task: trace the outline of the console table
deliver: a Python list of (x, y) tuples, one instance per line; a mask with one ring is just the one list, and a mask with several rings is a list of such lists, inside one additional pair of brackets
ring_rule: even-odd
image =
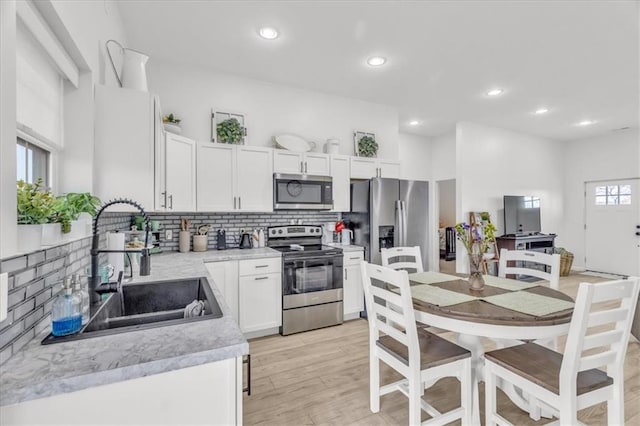
[[(530, 235), (526, 235), (506, 236), (496, 237), (497, 246), (499, 251), (503, 248), (509, 250), (518, 250), (535, 251), (550, 254), (554, 253), (556, 234), (532, 234)], [(526, 263), (526, 267), (531, 268), (538, 268), (546, 270), (546, 266), (533, 263)], [(517, 276), (517, 279), (528, 280), (528, 277)]]

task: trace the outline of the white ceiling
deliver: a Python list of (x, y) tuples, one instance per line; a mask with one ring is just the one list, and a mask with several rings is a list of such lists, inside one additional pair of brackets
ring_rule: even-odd
[[(200, 66), (220, 71), (399, 107), (401, 131), (433, 136), (451, 131), (457, 121), (466, 120), (560, 140), (576, 139), (605, 133), (617, 128), (638, 126), (639, 75), (638, 70), (638, 3), (634, 1), (387, 1), (217, 1), (127, 0), (119, 4), (130, 46), (158, 58)], [(281, 36), (273, 41), (263, 40), (256, 34), (260, 26), (274, 26)], [(371, 54), (388, 57), (386, 66), (374, 69), (364, 63)], [(483, 93), (494, 87), (504, 88), (504, 95), (488, 99)], [(531, 113), (541, 106), (550, 107), (550, 113), (537, 117)], [(574, 124), (584, 119), (597, 120), (595, 125), (580, 127)], [(422, 123), (412, 128), (407, 123), (415, 118)]]

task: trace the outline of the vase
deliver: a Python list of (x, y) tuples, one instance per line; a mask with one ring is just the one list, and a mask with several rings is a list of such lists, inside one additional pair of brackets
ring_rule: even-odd
[(190, 233), (189, 231), (180, 231), (179, 234), (179, 252), (184, 253), (189, 252), (190, 250), (190, 246), (191, 242)]
[(484, 280), (482, 274), (482, 266), (483, 254), (469, 254), (469, 265), (470, 271), (468, 281), (470, 285), (471, 290), (475, 290), (478, 291), (483, 289), (485, 285)]

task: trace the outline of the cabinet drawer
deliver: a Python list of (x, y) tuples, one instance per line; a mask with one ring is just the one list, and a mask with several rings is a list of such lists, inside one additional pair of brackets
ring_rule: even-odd
[(262, 275), (272, 273), (281, 273), (281, 258), (263, 258), (261, 259), (257, 259), (245, 260), (239, 261), (239, 276), (255, 275), (259, 274)]
[(343, 262), (344, 265), (354, 264), (358, 264), (360, 261), (364, 260), (364, 253), (363, 251), (360, 251), (356, 252), (348, 252), (344, 253), (344, 257)]

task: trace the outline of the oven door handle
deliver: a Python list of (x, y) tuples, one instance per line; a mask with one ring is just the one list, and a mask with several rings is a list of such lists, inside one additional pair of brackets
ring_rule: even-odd
[(289, 260), (284, 260), (284, 266), (296, 264), (295, 263), (295, 262), (302, 261), (311, 261), (315, 260), (322, 261), (329, 259), (342, 257), (342, 255), (340, 254), (332, 254), (330, 255), (312, 255), (303, 257), (299, 257), (293, 258)]

